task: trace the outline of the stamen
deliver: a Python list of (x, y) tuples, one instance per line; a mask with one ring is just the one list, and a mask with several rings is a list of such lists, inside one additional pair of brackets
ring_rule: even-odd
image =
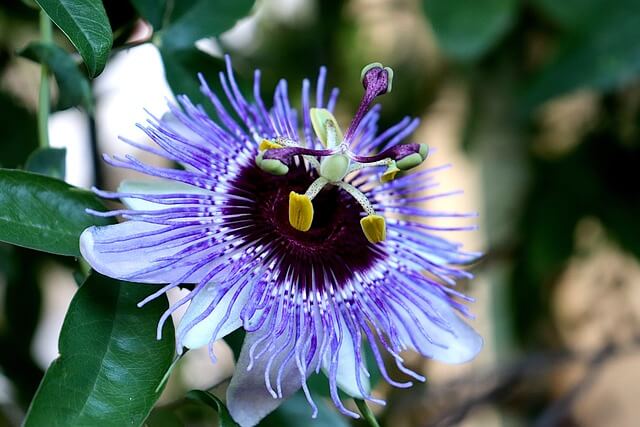
[(381, 242), (386, 239), (386, 225), (384, 217), (377, 215), (368, 215), (361, 219), (360, 223), (364, 234), (368, 241), (373, 244)]
[(293, 191), (290, 193), (289, 204), (289, 222), (292, 227), (300, 231), (308, 231), (310, 228), (313, 221), (314, 211), (312, 200), (322, 189), (329, 181), (323, 177), (319, 177), (308, 188), (304, 195), (301, 195)]
[(263, 139), (260, 144), (259, 146), (259, 150), (261, 151), (265, 151), (269, 149), (278, 149), (283, 147), (283, 146), (273, 141), (267, 140), (268, 139)]
[(289, 221), (292, 227), (300, 231), (307, 231), (311, 228), (312, 220), (313, 222), (314, 210), (310, 197), (305, 194), (301, 195), (291, 190), (289, 200)]
[(336, 184), (338, 186), (348, 192), (361, 206), (365, 212), (369, 215), (374, 215), (375, 211), (373, 207), (365, 195), (359, 190), (355, 187), (351, 185), (341, 181)]
[(328, 182), (328, 180), (327, 179), (323, 177), (319, 177), (311, 184), (305, 193), (305, 195), (309, 197), (310, 200), (313, 200), (317, 194), (321, 191)]
[(397, 165), (395, 161), (391, 161), (389, 165), (383, 174), (382, 174), (380, 179), (382, 183), (384, 183), (392, 181), (395, 177), (397, 173), (401, 171), (401, 169), (397, 167)]

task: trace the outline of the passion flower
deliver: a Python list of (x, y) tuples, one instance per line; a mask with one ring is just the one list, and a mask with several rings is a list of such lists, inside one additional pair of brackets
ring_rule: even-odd
[(458, 279), (472, 277), (462, 268), (478, 256), (461, 250), (460, 246), (434, 234), (435, 230), (464, 230), (465, 226), (442, 228), (427, 224), (426, 218), (469, 216), (426, 209), (423, 204), (452, 193), (432, 193), (437, 167), (412, 172), (428, 155), (427, 145), (402, 142), (418, 127), (418, 120), (407, 118), (383, 132), (378, 132), (379, 106), (370, 107), (375, 98), (392, 90), (393, 71), (377, 63), (364, 67), (361, 78), (365, 96), (345, 133), (332, 113), (339, 94), (335, 88), (325, 100), (326, 69), (321, 67), (312, 108), (310, 81), (303, 80), (300, 109), (292, 108), (285, 79), (278, 83), (270, 109), (260, 97), (260, 71), (255, 72), (252, 102), (241, 94), (227, 57), (227, 73), (219, 75), (222, 89), (231, 109), (226, 108), (200, 75), (202, 91), (212, 102), (218, 116), (214, 119), (183, 95), (161, 119), (153, 118), (140, 127), (157, 146), (128, 143), (183, 165), (179, 170), (146, 165), (132, 156), (104, 158), (112, 166), (131, 169), (158, 179), (148, 182), (123, 181), (117, 192), (94, 191), (104, 198), (121, 199), (127, 208), (95, 215), (119, 216), (126, 220), (116, 225), (87, 228), (80, 238), (81, 253), (96, 271), (115, 278), (159, 285), (157, 291), (141, 302), (140, 306), (173, 288), (192, 283), (189, 293), (171, 307), (160, 320), (157, 333), (176, 308), (190, 304), (175, 333), (179, 351), (209, 345), (240, 327), (248, 332), (227, 393), (227, 404), (234, 419), (243, 426), (253, 425), (302, 387), (316, 416), (317, 409), (305, 381), (311, 373), (322, 371), (328, 376), (331, 398), (342, 413), (357, 418), (341, 401), (338, 389), (354, 397), (384, 403), (372, 396), (363, 349), (368, 345), (383, 379), (395, 387), (410, 387), (412, 381), (391, 379), (385, 366), (385, 356), (409, 377), (423, 382), (424, 378), (404, 366), (401, 351), (410, 349), (448, 364), (470, 361), (482, 348), (482, 339), (459, 315), (470, 316), (462, 302), (470, 300), (452, 288)]

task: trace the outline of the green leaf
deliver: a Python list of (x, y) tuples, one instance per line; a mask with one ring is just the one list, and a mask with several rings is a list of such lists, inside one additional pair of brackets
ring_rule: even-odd
[(173, 328), (171, 322), (166, 322), (162, 340), (156, 340), (156, 328), (158, 320), (168, 306), (166, 298), (159, 298), (139, 309), (136, 304), (148, 295), (152, 289), (146, 285), (118, 281), (93, 273), (76, 293), (68, 310), (59, 339), (60, 356), (49, 368), (28, 411), (24, 427), (53, 426), (138, 426), (142, 424), (160, 395), (156, 390), (172, 360), (174, 353)]
[(199, 401), (213, 408), (218, 414), (220, 427), (234, 427), (239, 426), (232, 418), (224, 403), (214, 395), (205, 391), (197, 390), (191, 390), (186, 395), (187, 398)]
[(38, 282), (42, 265), (44, 254), (9, 245), (0, 243), (0, 274), (3, 278), (3, 301), (0, 309), (3, 314), (2, 327), (0, 331), (0, 348), (11, 351), (0, 351), (0, 363), (3, 373), (12, 384), (12, 394), (17, 402), (21, 405), (28, 405), (36, 391), (44, 372), (33, 360), (32, 353), (32, 339), (39, 324), (42, 305), (41, 287)]
[(162, 26), (164, 17), (166, 10), (166, 0), (131, 0), (134, 7), (139, 14), (152, 25), (154, 31), (158, 31)]
[(66, 170), (66, 148), (54, 148), (48, 147), (38, 149), (29, 156), (25, 165), (25, 170), (59, 179), (64, 181)]
[(95, 77), (103, 70), (109, 55), (112, 44), (112, 32), (102, 1), (98, 0), (36, 0), (45, 12), (67, 37), (79, 52), (83, 59), (91, 77)]
[(528, 110), (553, 97), (581, 88), (589, 88), (607, 91), (614, 89), (636, 78), (640, 73), (640, 44), (636, 42), (640, 37), (640, 3), (635, 0), (622, 0), (612, 3), (595, 16), (593, 20), (582, 27), (580, 31), (570, 34), (553, 60), (539, 72), (527, 88), (522, 101), (525, 109)]
[(573, 29), (584, 26), (585, 23), (590, 21), (604, 7), (609, 4), (608, 0), (565, 0), (561, 1), (553, 0), (533, 0), (532, 3), (540, 9), (554, 21), (566, 29)]
[(176, 5), (170, 18), (171, 24), (162, 31), (162, 47), (171, 50), (191, 48), (197, 40), (207, 37), (217, 36), (234, 26), (237, 21), (248, 14), (254, 4), (253, 0), (236, 0), (232, 1), (222, 0), (185, 0)]
[[(176, 413), (176, 410), (173, 408), (161, 407), (155, 407), (152, 411), (148, 417), (145, 422), (145, 427), (184, 427), (185, 424)], [(190, 416), (190, 421), (192, 419)]]
[(22, 56), (37, 62), (46, 64), (52, 71), (56, 79), (59, 90), (58, 109), (66, 109), (74, 106), (81, 105), (89, 112), (91, 113), (93, 109), (93, 103), (90, 85), (87, 79), (80, 70), (70, 54), (63, 49), (53, 44), (47, 44), (39, 42), (33, 42), (18, 54)]
[(38, 174), (15, 170), (0, 169), (0, 241), (61, 255), (79, 256), (78, 238), (83, 230), (92, 225), (108, 225), (112, 220), (88, 215), (84, 209), (104, 210), (102, 203), (90, 192), (71, 186), (65, 182)]
[(518, 4), (517, 0), (485, 0), (479, 1), (457, 0), (424, 0), (424, 7), (437, 39), (442, 50), (448, 55), (456, 59), (464, 61), (474, 60), (480, 57), (493, 47), (513, 24)]

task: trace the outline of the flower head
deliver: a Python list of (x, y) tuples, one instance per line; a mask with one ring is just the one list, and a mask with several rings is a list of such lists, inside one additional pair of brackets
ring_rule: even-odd
[(162, 119), (153, 118), (140, 128), (157, 144), (157, 148), (124, 141), (183, 165), (181, 171), (145, 165), (133, 157), (104, 157), (108, 163), (159, 178), (155, 183), (123, 182), (117, 192), (94, 191), (106, 198), (120, 198), (127, 208), (96, 215), (120, 216), (127, 220), (117, 225), (87, 228), (80, 238), (81, 252), (96, 271), (119, 279), (163, 285), (139, 305), (183, 284), (194, 284), (188, 294), (169, 309), (160, 320), (157, 331), (177, 308), (190, 304), (175, 334), (179, 350), (210, 345), (241, 326), (248, 332), (226, 397), (232, 416), (242, 425), (254, 425), (284, 399), (302, 387), (315, 415), (316, 407), (305, 381), (310, 374), (322, 370), (328, 377), (332, 399), (342, 413), (358, 418), (340, 400), (338, 388), (351, 396), (383, 403), (370, 395), (369, 375), (364, 358), (364, 347), (369, 346), (382, 377), (395, 387), (410, 387), (412, 381), (392, 379), (385, 368), (384, 354), (408, 377), (422, 382), (425, 378), (405, 367), (400, 352), (411, 348), (424, 356), (448, 363), (463, 363), (476, 356), (483, 341), (459, 316), (470, 316), (462, 302), (470, 299), (451, 288), (458, 279), (471, 277), (461, 267), (478, 255), (461, 251), (460, 246), (433, 234), (438, 228), (426, 223), (425, 218), (466, 216), (421, 208), (422, 203), (451, 193), (429, 194), (437, 168), (410, 171), (427, 159), (427, 145), (402, 142), (418, 127), (418, 120), (406, 118), (384, 132), (378, 132), (379, 106), (370, 107), (375, 98), (391, 91), (393, 71), (376, 63), (362, 69), (364, 95), (356, 114), (344, 134), (332, 112), (339, 93), (335, 88), (325, 101), (325, 68), (320, 69), (313, 108), (310, 81), (303, 80), (301, 109), (292, 108), (285, 79), (278, 82), (271, 109), (260, 97), (260, 72), (255, 72), (252, 102), (240, 93), (227, 57), (227, 74), (220, 73), (221, 86), (232, 109), (228, 111), (201, 76), (202, 90), (216, 107), (217, 119), (213, 119), (183, 96)]

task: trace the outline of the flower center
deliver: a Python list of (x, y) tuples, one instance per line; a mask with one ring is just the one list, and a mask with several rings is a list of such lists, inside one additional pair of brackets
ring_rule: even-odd
[(292, 160), (297, 157), (306, 162), (314, 172), (315, 179), (301, 192), (292, 189), (289, 194), (288, 205), (289, 224), (297, 231), (308, 232), (312, 229), (316, 212), (314, 206), (318, 206), (318, 201), (312, 202), (325, 186), (334, 187), (352, 197), (366, 214), (359, 222), (365, 237), (370, 243), (378, 243), (386, 239), (386, 224), (384, 218), (376, 213), (371, 203), (363, 192), (344, 180), (351, 173), (366, 167), (387, 167), (381, 178), (382, 183), (392, 180), (399, 171), (411, 169), (424, 161), (428, 152), (428, 146), (421, 144), (408, 144), (396, 146), (373, 156), (360, 156), (352, 152), (349, 147), (350, 143), (373, 100), (380, 95), (390, 92), (393, 74), (392, 70), (377, 63), (366, 66), (362, 71), (361, 78), (365, 91), (360, 105), (344, 137), (336, 120), (330, 111), (320, 108), (311, 108), (309, 114), (314, 131), (324, 148), (319, 150), (301, 147), (295, 141), (284, 138), (262, 141), (259, 148), (260, 152), (256, 158), (256, 163), (263, 171), (276, 176), (285, 176), (290, 179)]
[[(318, 283), (327, 283), (326, 278), (311, 278), (309, 274), (333, 274), (339, 283), (346, 283), (357, 272), (365, 272), (383, 257), (383, 253), (368, 243), (360, 228), (360, 210), (354, 199), (336, 186), (327, 187), (317, 194), (314, 200), (316, 214), (308, 231), (297, 230), (290, 225), (288, 203), (291, 192), (302, 193), (316, 180), (317, 172), (306, 168), (304, 164), (292, 165), (284, 177), (263, 171), (255, 163), (244, 167), (230, 184), (233, 189), (229, 192), (236, 196), (224, 210), (225, 216), (231, 218), (224, 223), (240, 237), (264, 246), (263, 250), (282, 260), (281, 271), (289, 271), (311, 290), (313, 279)], [(328, 281), (334, 282), (331, 276)]]

